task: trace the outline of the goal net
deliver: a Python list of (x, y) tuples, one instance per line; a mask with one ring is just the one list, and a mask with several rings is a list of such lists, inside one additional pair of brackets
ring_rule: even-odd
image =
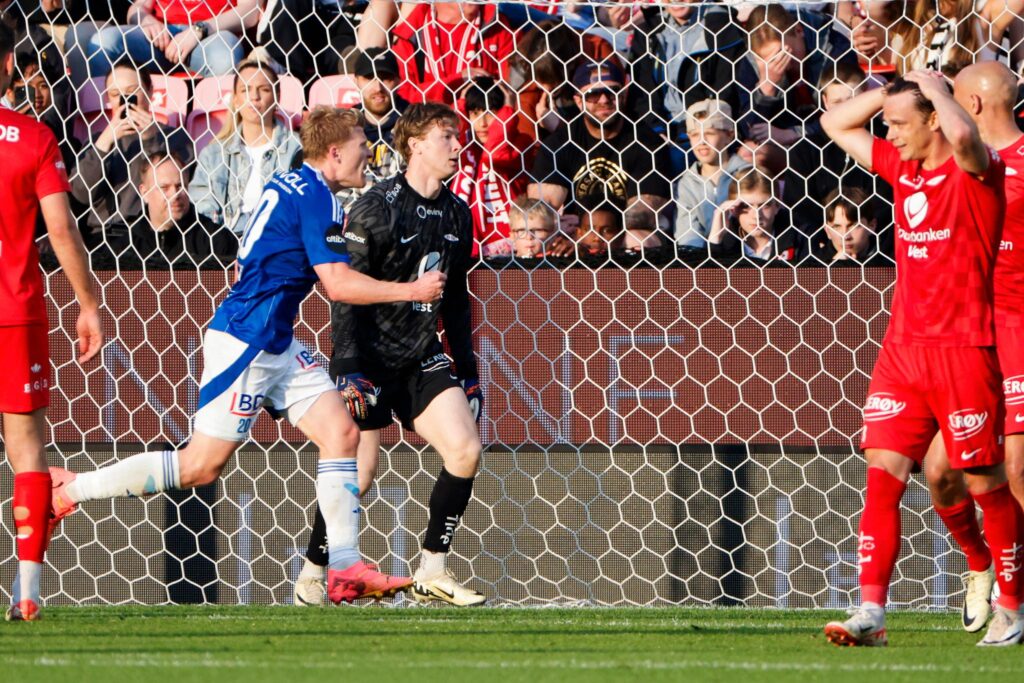
[[(198, 396), (202, 332), (235, 278), (230, 242), (244, 227), (250, 176), (295, 164), (297, 125), (313, 105), (384, 107), (381, 122), (405, 100), (444, 100), (462, 111), (467, 152), (452, 186), (473, 208), (480, 259), (470, 277), (485, 410), (480, 424), (485, 450), (472, 501), (453, 543), (452, 568), (496, 603), (846, 607), (857, 597), (856, 535), (865, 468), (857, 445), (868, 381), (887, 323), (893, 283), (890, 194), (823, 139), (817, 119), (830, 100), (884, 82), (909, 64), (950, 70), (976, 59), (1015, 60), (1019, 19), (975, 13), (951, 23), (911, 2), (686, 3), (604, 2), (411, 3), (289, 0), (210, 2), (181, 18), (157, 0), (152, 14), (129, 18), (127, 5), (0, 3), (20, 32), (14, 85), (3, 98), (55, 129), (68, 166), (76, 209), (102, 288), (109, 340), (100, 362), (80, 368), (73, 354), (75, 307), (70, 287), (41, 238), (51, 330), (50, 463), (85, 472), (162, 444), (187, 443)], [(64, 522), (50, 546), (42, 593), (50, 603), (287, 603), (305, 551), (314, 503), (315, 450), (294, 428), (263, 415), (217, 484), (191, 491), (89, 503)], [(415, 435), (395, 425), (384, 432), (379, 474), (364, 503), (361, 551), (386, 572), (406, 576), (415, 565), (439, 457)], [(959, 604), (964, 565), (916, 477), (903, 501), (903, 549), (890, 596), (896, 605), (939, 608)], [(317, 290), (303, 305), (296, 336), (323, 358), (331, 352), (328, 301)], [(6, 525), (0, 535), (0, 590), (8, 591), (16, 566), (10, 516), (11, 477), (0, 481)], [(752, 236), (738, 210), (713, 235), (715, 207), (737, 197), (769, 228)], [(400, 168), (385, 132), (374, 144), (371, 171), (384, 175)], [(257, 74), (271, 83), (271, 117), (241, 111), (261, 97)], [(547, 213), (520, 196), (541, 197), (557, 216), (549, 234), (542, 224)], [(116, 120), (125, 109), (164, 145)], [(275, 120), (265, 137), (252, 136), (254, 122)], [(166, 180), (165, 148), (181, 158)], [(860, 212), (849, 235), (836, 217)], [(269, 67), (236, 68), (251, 56)], [(229, 17), (220, 32), (209, 15)]]

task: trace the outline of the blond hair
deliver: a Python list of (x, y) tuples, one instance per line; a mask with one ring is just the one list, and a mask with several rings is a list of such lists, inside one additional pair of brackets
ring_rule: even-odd
[(509, 206), (508, 216), (510, 228), (515, 229), (514, 225), (525, 225), (530, 218), (541, 218), (546, 222), (550, 230), (554, 230), (558, 221), (558, 216), (555, 210), (543, 200), (529, 197), (524, 194), (515, 199)]
[(357, 128), (361, 129), (365, 125), (362, 113), (356, 110), (319, 106), (311, 111), (301, 126), (300, 135), (304, 159), (309, 160), (324, 159), (327, 155), (330, 147), (343, 144), (350, 139)]
[(422, 138), (436, 125), (448, 124), (458, 128), (459, 118), (455, 111), (446, 105), (438, 103), (428, 102), (427, 103), (411, 105), (401, 116), (395, 125), (393, 132), (393, 147), (402, 157), (407, 164), (412, 153), (408, 142), (413, 138)]

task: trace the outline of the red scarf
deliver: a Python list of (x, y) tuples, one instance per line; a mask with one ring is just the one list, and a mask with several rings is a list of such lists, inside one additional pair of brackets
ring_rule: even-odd
[(473, 257), (477, 256), (481, 246), (509, 238), (510, 232), (507, 209), (511, 198), (508, 182), (497, 173), (491, 165), (489, 155), (476, 144), (469, 146), (462, 152), (461, 167), (450, 183), (451, 190), (468, 204), (472, 212), (474, 225), (474, 240)]

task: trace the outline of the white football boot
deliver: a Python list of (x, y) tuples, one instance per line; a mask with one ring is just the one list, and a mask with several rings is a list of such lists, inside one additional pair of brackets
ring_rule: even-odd
[(1000, 647), (1020, 644), (1024, 638), (1024, 619), (1018, 611), (1012, 611), (1002, 607), (997, 607), (986, 635), (977, 645), (983, 647)]
[(479, 592), (458, 583), (450, 569), (446, 568), (442, 573), (431, 576), (425, 576), (418, 570), (413, 578), (412, 597), (419, 603), (428, 603), (435, 600), (445, 602), (457, 606), (480, 606), (486, 601), (486, 596)]
[(981, 572), (969, 571), (965, 581), (965, 593), (962, 611), (962, 624), (965, 631), (972, 633), (980, 631), (984, 627), (992, 613), (992, 593), (995, 582), (995, 576), (991, 567)]
[(888, 645), (885, 623), (885, 613), (881, 607), (873, 606), (871, 607), (860, 607), (853, 610), (849, 619), (842, 622), (837, 621), (828, 623), (825, 627), (824, 631), (828, 641), (838, 646), (852, 646), (883, 647)]

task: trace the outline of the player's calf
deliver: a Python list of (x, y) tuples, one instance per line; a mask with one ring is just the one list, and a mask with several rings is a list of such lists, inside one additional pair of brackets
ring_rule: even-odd
[(1024, 434), (1014, 434), (1006, 437), (1005, 462), (1006, 476), (1012, 493), (1020, 506), (1024, 509)]

